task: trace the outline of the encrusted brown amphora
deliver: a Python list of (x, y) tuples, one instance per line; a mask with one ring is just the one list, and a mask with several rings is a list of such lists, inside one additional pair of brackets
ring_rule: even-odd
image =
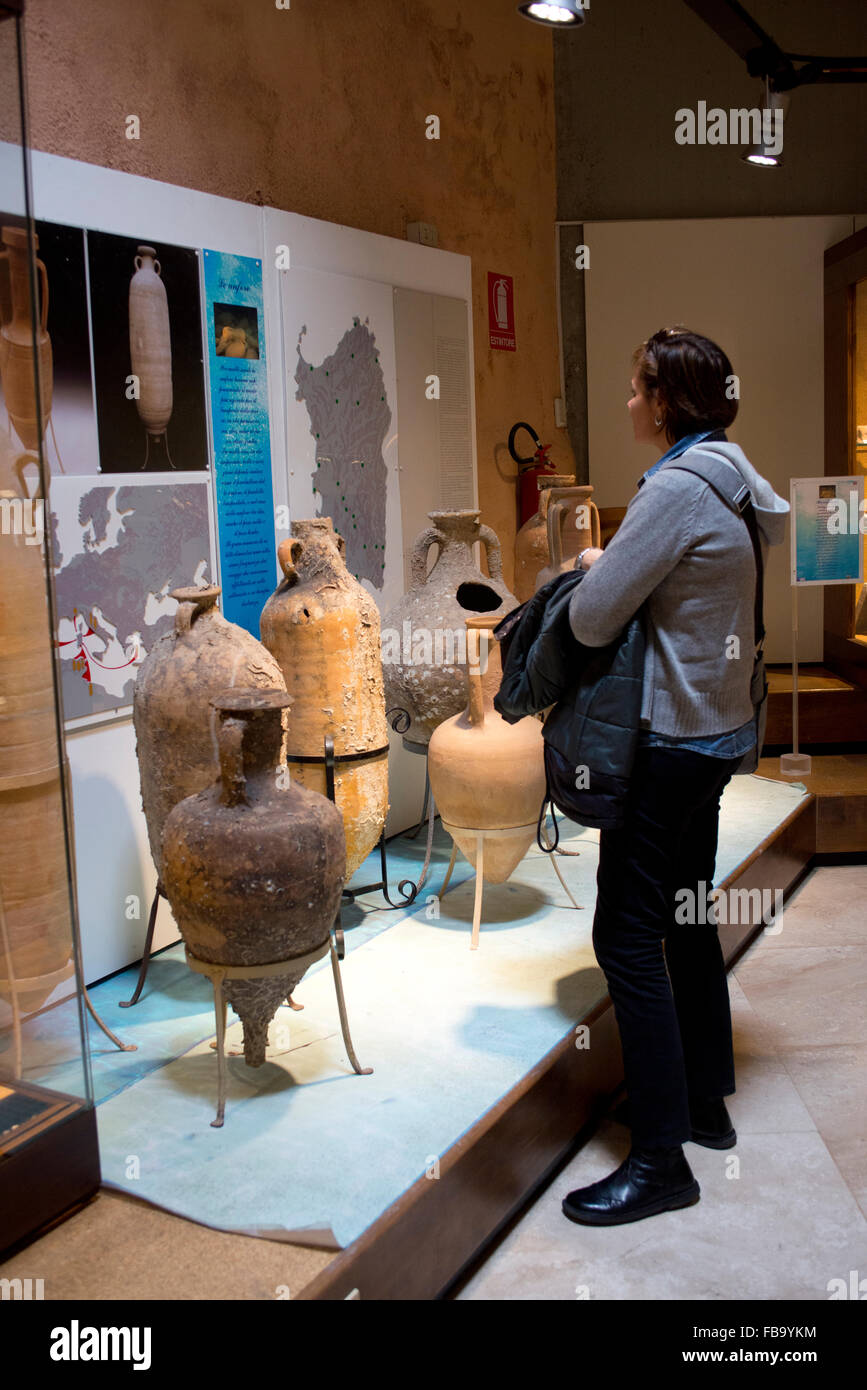
[[(406, 745), (427, 746), (435, 727), (460, 712), (466, 702), (466, 618), (473, 614), (490, 614), (495, 623), (518, 604), (503, 582), (500, 542), (492, 528), (480, 523), (478, 509), (429, 512), (433, 525), (420, 533), (413, 543), (411, 555), (411, 588), (382, 621), (382, 657), (388, 708), (405, 708), (411, 719), (403, 737)], [(486, 550), (489, 575), (484, 575), (475, 564), (472, 547), (479, 540)], [(435, 544), (439, 549), (433, 568), (427, 573), (428, 552)]]
[(345, 838), (340, 813), (328, 799), (294, 782), (283, 758), (282, 712), (292, 701), (284, 691), (231, 689), (214, 698), (221, 777), (212, 787), (179, 803), (166, 819), (162, 843), (165, 890), (189, 953), (199, 961), (226, 966), (277, 966), (276, 970), (258, 978), (226, 978), (222, 991), (243, 1022), (245, 1061), (257, 1067), (265, 1061), (268, 1023), (305, 974), (309, 962), (295, 961), (326, 943), (340, 903), (346, 868)]
[(277, 552), (284, 578), (264, 606), (260, 621), (261, 639), (280, 666), (293, 706), (287, 732), (287, 754), (294, 781), (315, 791), (326, 793), (326, 769), (323, 760), (325, 736), (332, 737), (335, 757), (335, 801), (343, 817), (347, 849), (347, 877), (351, 876), (379, 841), (388, 810), (388, 737), (380, 646), (380, 619), (375, 600), (346, 569), (344, 539), (335, 532), (330, 517), (293, 521), (291, 538), (282, 542)]
[(142, 798), (152, 856), (161, 882), (163, 875), (161, 840), (167, 815), (180, 800), (209, 786), (217, 775), (216, 714), (210, 703), (215, 695), (230, 686), (285, 689), (281, 671), (267, 650), (246, 630), (226, 620), (216, 606), (221, 590), (218, 586), (180, 588), (171, 592), (178, 604), (173, 629), (156, 642), (139, 669), (134, 690), (133, 710)]

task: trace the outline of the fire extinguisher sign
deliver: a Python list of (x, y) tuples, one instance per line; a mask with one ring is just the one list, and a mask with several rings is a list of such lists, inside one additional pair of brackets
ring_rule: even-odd
[(514, 312), (513, 278), (488, 271), (489, 346), (494, 349), (514, 351), (516, 347)]

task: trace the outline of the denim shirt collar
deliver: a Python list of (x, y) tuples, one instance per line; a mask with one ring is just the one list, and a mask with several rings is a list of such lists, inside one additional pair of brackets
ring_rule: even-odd
[(671, 447), (655, 464), (644, 473), (637, 483), (639, 488), (666, 462), (681, 455), (694, 445), (710, 437), (716, 441), (728, 442), (724, 429), (713, 429), (684, 436)]

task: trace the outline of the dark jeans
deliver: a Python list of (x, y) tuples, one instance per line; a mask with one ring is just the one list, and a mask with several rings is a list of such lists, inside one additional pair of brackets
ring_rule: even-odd
[(674, 1146), (690, 1138), (689, 1100), (727, 1096), (735, 1090), (730, 1008), (725, 969), (716, 925), (699, 925), (697, 913), (688, 925), (675, 923), (677, 889), (689, 888), (706, 906), (715, 868), (720, 797), (740, 759), (721, 759), (685, 750), (651, 746), (638, 748), (622, 828), (601, 831), (593, 943), (598, 961), (605, 974), (621, 1037), (633, 1143), (644, 1146)]

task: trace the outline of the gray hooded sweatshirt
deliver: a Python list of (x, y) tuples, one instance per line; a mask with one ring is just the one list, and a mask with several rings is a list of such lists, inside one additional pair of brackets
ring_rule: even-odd
[(678, 462), (713, 454), (737, 466), (751, 492), (765, 562), (769, 546), (783, 542), (789, 505), (752, 466), (738, 444), (705, 440), (657, 468), (632, 498), (617, 532), (576, 588), (568, 611), (574, 636), (590, 648), (613, 642), (646, 599), (647, 639), (640, 727), (674, 737), (709, 736), (738, 728), (754, 716), (750, 693), (754, 648), (755, 563), (749, 533), (744, 522), (704, 480), (677, 468)]

